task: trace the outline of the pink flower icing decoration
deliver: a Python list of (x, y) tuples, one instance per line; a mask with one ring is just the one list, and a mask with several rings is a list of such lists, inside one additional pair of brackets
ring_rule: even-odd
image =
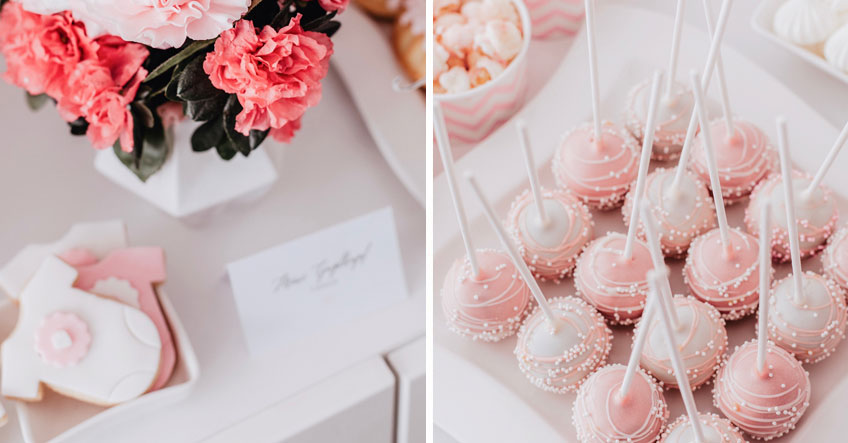
[(39, 356), (47, 363), (60, 368), (74, 366), (87, 355), (92, 340), (87, 324), (75, 314), (66, 312), (55, 312), (43, 318), (41, 326), (36, 330), (35, 349)]

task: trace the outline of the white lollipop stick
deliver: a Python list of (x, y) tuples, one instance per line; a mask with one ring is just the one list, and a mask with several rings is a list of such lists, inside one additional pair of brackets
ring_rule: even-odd
[(595, 143), (596, 148), (600, 149), (602, 146), (602, 139), (600, 109), (600, 97), (597, 58), (597, 53), (595, 37), (594, 4), (594, 0), (584, 0), (587, 38), (589, 57), (590, 79), (592, 102), (593, 120)]
[(526, 264), (518, 252), (514, 244), (508, 237), (502, 225), (499, 221), (490, 203), (483, 193), (472, 173), (466, 171), (466, 178), (484, 211), (489, 222), (516, 268), (528, 286), (530, 290), (553, 329), (557, 329), (559, 325), (559, 321), (553, 312), (548, 302)]
[[(722, 102), (722, 106), (726, 127), (726, 132), (729, 138), (733, 133), (734, 128), (732, 114), (726, 81), (722, 57), (720, 48), (716, 58), (716, 67), (719, 89)], [(712, 24), (712, 8), (709, 0), (703, 0), (703, 6), (708, 34), (712, 37), (713, 33)]]
[[(717, 165), (714, 148), (709, 130), (702, 130), (701, 135), (704, 141), (704, 148), (707, 158), (708, 168), (716, 210), (721, 241), (726, 257), (729, 257), (733, 252), (729, 237), (729, 231)], [(704, 94), (699, 84), (698, 74), (693, 70), (690, 75), (697, 110), (696, 114), (700, 116), (701, 128), (708, 128), (709, 120), (706, 110)]]
[(480, 271), (476, 255), (476, 251), (473, 245), (466, 214), (460, 192), (457, 186), (451, 149), (443, 114), (440, 106), (435, 103), (434, 110), (434, 121), (436, 137), (439, 145), (439, 150), (455, 210), (459, 224), (461, 234), (474, 278), (480, 275)]
[(685, 407), (694, 431), (695, 439), (696, 443), (705, 443), (704, 433), (691, 388), (673, 332), (670, 323), (669, 312), (671, 309), (667, 304), (667, 300), (659, 296), (659, 289), (662, 277), (667, 278), (667, 272), (664, 268), (660, 270), (653, 270), (648, 273), (651, 291), (658, 300), (660, 311), (662, 315), (661, 321), (667, 339), (668, 351), (670, 355), (673, 368), (683, 399)]
[(636, 184), (636, 188), (630, 192), (634, 192), (633, 208), (632, 209), (625, 246), (622, 252), (622, 257), (628, 261), (632, 256), (633, 246), (636, 234), (636, 229), (639, 223), (639, 203), (644, 193), (646, 177), (651, 155), (655, 130), (655, 123), (660, 83), (662, 79), (662, 73), (656, 70), (653, 75), (651, 93), (648, 113)]
[[(711, 42), (706, 63), (702, 74), (701, 85), (702, 90), (708, 90), (714, 68), (717, 61), (722, 39), (724, 35), (726, 28), (731, 5), (733, 0), (723, 0), (722, 6), (719, 15), (717, 26)], [(671, 189), (674, 190), (676, 196), (681, 194), (676, 192), (679, 188), (679, 184), (686, 169), (691, 148), (691, 144), (697, 129), (697, 116), (694, 111), (690, 120), (678, 165), (672, 185)]]
[[(656, 223), (649, 202), (643, 201), (640, 208), (648, 246), (651, 256), (654, 269), (665, 269), (666, 267), (659, 243), (657, 232)], [(676, 330), (679, 330), (681, 326), (676, 309), (671, 309), (670, 314), (672, 327)], [(666, 278), (663, 288), (663, 295), (671, 301), (673, 296), (669, 280)], [(643, 319), (650, 320), (651, 313), (646, 312), (643, 315)]]
[(645, 322), (641, 327), (637, 329), (632, 351), (630, 355), (622, 383), (618, 392), (618, 400), (625, 399), (629, 391), (645, 345), (648, 334), (649, 327), (648, 326), (651, 319), (656, 308), (657, 302), (653, 293), (650, 293), (647, 302), (642, 318)]
[(848, 123), (846, 123), (824, 161), (821, 165), (813, 179), (806, 189), (801, 194), (802, 199), (808, 198), (814, 190), (818, 187), (839, 153), (848, 140)]
[(668, 69), (668, 75), (666, 79), (666, 84), (664, 94), (663, 96), (665, 101), (669, 100), (673, 89), (679, 57), (680, 42), (683, 24), (685, 9), (685, 0), (678, 0), (677, 3), (672, 37), (671, 54)]
[(759, 241), (760, 246), (759, 257), (760, 261), (759, 278), (759, 308), (758, 331), (757, 337), (758, 341), (757, 370), (759, 374), (764, 374), (765, 362), (766, 346), (768, 339), (767, 327), (769, 290), (770, 286), (771, 254), (771, 236), (770, 228), (771, 208), (770, 202), (767, 201), (762, 204), (761, 211)]
[(777, 117), (778, 144), (785, 199), (787, 225), (790, 244), (790, 249), (794, 289), (794, 301), (800, 304), (803, 299), (803, 277), (800, 258), (799, 237), (797, 226), (791, 164), (791, 158), (788, 151), (787, 138), (787, 127), (785, 117)]
[(525, 122), (521, 119), (516, 122), (516, 127), (518, 131), (519, 139), (519, 144), (523, 152), (531, 189), (541, 222), (543, 227), (547, 227), (549, 222), (543, 199), (541, 188), (539, 184), (538, 174), (530, 144)]

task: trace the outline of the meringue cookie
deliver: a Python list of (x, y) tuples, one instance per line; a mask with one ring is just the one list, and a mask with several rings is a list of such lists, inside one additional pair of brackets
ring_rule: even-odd
[(845, 15), (848, 15), (848, 0), (830, 0), (830, 8), (838, 14), (843, 14), (843, 18), (845, 18)]
[(441, 35), (441, 42), (444, 47), (455, 54), (462, 55), (466, 53), (475, 44), (475, 27), (473, 24), (465, 23), (452, 25), (445, 28)]
[(441, 35), (447, 29), (452, 26), (461, 25), (466, 23), (467, 21), (466, 17), (458, 13), (448, 13), (437, 17), (434, 21), (434, 33), (437, 35)]
[(463, 67), (455, 67), (442, 74), (439, 78), (440, 85), (448, 93), (458, 93), (466, 91), (471, 88), (469, 73)]
[(493, 21), (486, 24), (485, 31), (475, 36), (474, 43), (474, 47), (479, 49), (485, 54), (497, 60), (506, 61), (513, 59), (520, 52), (523, 42), (521, 32), (513, 23), (504, 21)]
[(774, 30), (779, 36), (792, 43), (810, 48), (815, 51), (820, 49), (820, 45), (826, 40), (838, 25), (838, 21), (829, 6), (821, 0), (789, 0), (780, 7), (774, 17)]
[(825, 57), (829, 63), (838, 69), (843, 72), (848, 73), (848, 24), (845, 24), (838, 29), (827, 41), (825, 45), (824, 52)]
[(447, 62), (450, 57), (449, 51), (443, 47), (440, 43), (434, 41), (433, 54), (433, 64), (434, 76), (438, 77), (440, 75), (448, 70), (448, 66)]

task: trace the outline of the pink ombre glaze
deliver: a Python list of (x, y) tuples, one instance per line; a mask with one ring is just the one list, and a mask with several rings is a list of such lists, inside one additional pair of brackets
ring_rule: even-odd
[(472, 276), (471, 266), (466, 257), (456, 260), (446, 275), (441, 293), (443, 309), (447, 317), (450, 329), (463, 336), (476, 340), (495, 342), (512, 335), (517, 331), (530, 303), (530, 290), (518, 273), (509, 257), (500, 251), (486, 249), (477, 251), (477, 258), (480, 269), (480, 275), (476, 277)]

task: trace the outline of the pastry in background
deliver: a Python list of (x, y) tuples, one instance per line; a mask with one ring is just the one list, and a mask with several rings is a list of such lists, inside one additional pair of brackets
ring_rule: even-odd
[(426, 44), (425, 33), (426, 23), (425, 0), (403, 0), (403, 11), (394, 24), (392, 40), (394, 49), (399, 62), (409, 80), (416, 82), (426, 77)]
[(355, 0), (357, 5), (376, 18), (387, 19), (387, 20), (396, 18), (402, 11), (402, 4), (401, 0)]

